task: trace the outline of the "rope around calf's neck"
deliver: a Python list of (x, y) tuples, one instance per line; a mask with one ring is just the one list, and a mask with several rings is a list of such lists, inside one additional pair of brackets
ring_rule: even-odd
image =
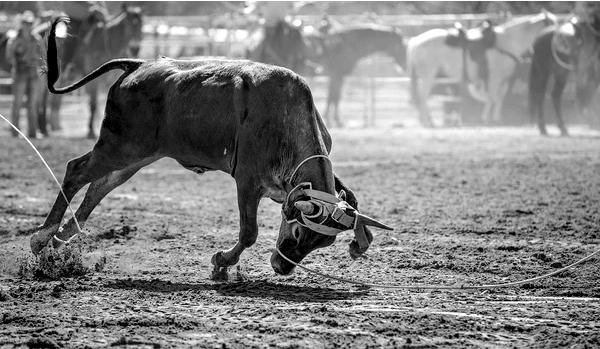
[(416, 289), (445, 290), (483, 289), (487, 289), (511, 287), (529, 283), (554, 276), (574, 267), (586, 261), (591, 259), (595, 256), (600, 253), (600, 249), (564, 267), (549, 273), (519, 281), (503, 283), (482, 285), (462, 285), (456, 286), (434, 285), (391, 285), (375, 283), (371, 283), (349, 279), (327, 274), (304, 266), (293, 261), (287, 257), (276, 247), (275, 249), (282, 258), (288, 262), (311, 273), (318, 275), (325, 278), (355, 285), (373, 288), (392, 289), (403, 289), (407, 290)]

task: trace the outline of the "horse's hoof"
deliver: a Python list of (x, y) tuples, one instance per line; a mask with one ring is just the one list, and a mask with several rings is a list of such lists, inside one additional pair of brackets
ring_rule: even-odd
[(45, 248), (52, 237), (58, 229), (58, 225), (59, 224), (43, 228), (41, 228), (31, 236), (30, 241), (30, 246), (32, 253), (36, 254), (36, 255), (40, 253), (43, 248)]

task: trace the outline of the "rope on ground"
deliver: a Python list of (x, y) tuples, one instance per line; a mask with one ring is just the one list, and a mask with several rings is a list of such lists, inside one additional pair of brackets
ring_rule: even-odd
[(581, 259), (555, 271), (531, 278), (513, 282), (483, 285), (459, 285), (455, 286), (435, 285), (390, 285), (384, 284), (363, 282), (331, 275), (315, 270), (299, 264), (291, 260), (287, 257), (276, 247), (276, 250), (281, 257), (290, 263), (309, 272), (325, 278), (356, 285), (373, 288), (394, 289), (403, 289), (407, 290), (416, 289), (445, 290), (485, 289), (499, 288), (516, 286), (536, 281), (554, 276), (574, 267), (586, 261), (591, 259), (600, 253), (600, 249), (592, 253)]
[[(581, 259), (562, 268), (552, 272), (535, 277), (519, 281), (513, 282), (484, 285), (465, 285), (455, 286), (433, 285), (391, 285), (363, 282), (326, 274), (301, 265), (287, 258), (276, 246), (276, 250), (281, 257), (290, 263), (311, 273), (330, 279), (351, 284), (373, 288), (398, 289), (422, 289), (445, 290), (483, 289), (487, 289), (507, 287), (511, 287), (533, 282), (559, 274), (584, 262), (591, 259), (595, 256), (600, 253), (600, 249)], [(78, 233), (82, 232), (81, 228), (74, 212), (64, 192), (60, 183), (48, 164), (38, 150), (28, 138), (20, 130), (0, 113), (0, 118), (6, 122), (19, 134), (24, 138), (40, 159), (58, 186), (62, 195), (66, 202), (73, 219), (78, 229)]]

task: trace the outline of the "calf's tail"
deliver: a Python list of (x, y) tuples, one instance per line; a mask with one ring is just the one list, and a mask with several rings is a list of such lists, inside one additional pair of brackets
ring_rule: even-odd
[(145, 62), (143, 60), (129, 59), (115, 59), (105, 63), (78, 81), (70, 85), (60, 88), (55, 88), (54, 85), (58, 80), (60, 73), (59, 74), (57, 47), (56, 42), (56, 28), (59, 23), (67, 23), (69, 18), (63, 17), (59, 17), (53, 21), (48, 37), (47, 54), (47, 83), (49, 91), (54, 94), (65, 94), (73, 91), (83, 86), (102, 75), (112, 70), (119, 69), (130, 72), (138, 68), (138, 67)]

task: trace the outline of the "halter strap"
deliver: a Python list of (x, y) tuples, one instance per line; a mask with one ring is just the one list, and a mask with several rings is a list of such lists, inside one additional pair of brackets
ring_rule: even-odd
[(327, 155), (317, 154), (319, 155), (313, 155), (308, 157), (302, 161), (297, 165), (289, 179), (291, 185), (292, 181), (299, 170), (304, 164), (310, 160), (317, 158), (324, 158), (328, 160), (331, 164), (331, 161)]
[[(292, 196), (300, 193), (308, 198), (315, 203), (320, 203), (318, 212), (308, 215), (301, 212), (298, 218), (287, 217), (285, 212), (282, 209), (282, 214), (288, 223), (296, 223), (323, 235), (336, 236), (346, 230), (355, 230), (355, 238), (361, 250), (365, 250), (370, 246), (363, 226), (357, 224), (360, 213), (344, 201), (335, 195), (312, 188), (311, 182), (302, 182), (293, 188), (287, 195), (284, 205), (291, 205)], [(316, 158), (324, 158), (331, 162), (328, 156), (319, 154), (310, 156), (305, 159), (298, 164), (292, 173), (289, 179), (291, 183), (301, 167), (309, 161)], [(347, 209), (351, 209), (353, 216), (346, 213)], [(332, 223), (338, 227), (329, 226)]]

